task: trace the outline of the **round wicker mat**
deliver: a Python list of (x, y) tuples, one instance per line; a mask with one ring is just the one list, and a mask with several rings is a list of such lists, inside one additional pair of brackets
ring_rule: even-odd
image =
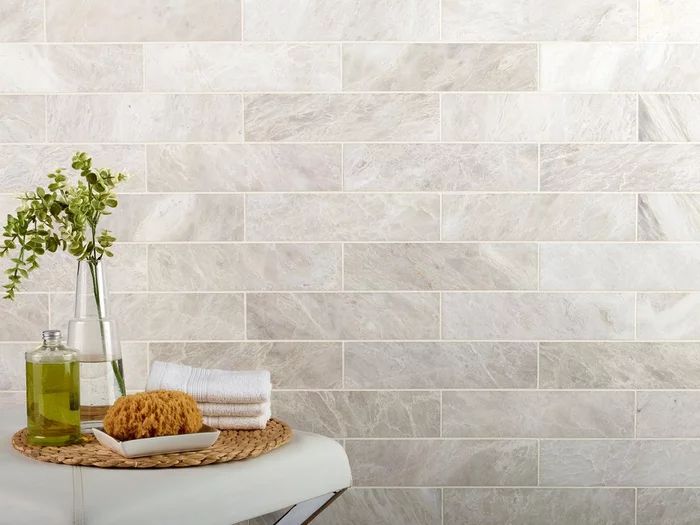
[(288, 425), (272, 418), (264, 430), (223, 430), (215, 443), (207, 449), (191, 452), (164, 454), (131, 459), (123, 457), (99, 444), (92, 435), (84, 435), (81, 443), (59, 447), (49, 446), (31, 446), (26, 441), (26, 428), (15, 433), (12, 439), (13, 447), (25, 456), (41, 461), (62, 464), (106, 468), (134, 468), (139, 469), (181, 467), (192, 467), (253, 458), (286, 444), (292, 438), (292, 430)]

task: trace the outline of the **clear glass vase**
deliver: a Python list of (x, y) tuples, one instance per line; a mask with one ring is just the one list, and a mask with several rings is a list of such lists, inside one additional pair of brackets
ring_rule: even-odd
[(79, 261), (76, 285), (74, 318), (69, 321), (67, 344), (78, 351), (78, 357), (80, 364), (80, 408), (81, 426), (83, 430), (101, 426), (105, 413), (118, 397), (126, 394), (120, 344), (115, 323), (109, 318), (108, 305), (108, 294), (102, 262)]

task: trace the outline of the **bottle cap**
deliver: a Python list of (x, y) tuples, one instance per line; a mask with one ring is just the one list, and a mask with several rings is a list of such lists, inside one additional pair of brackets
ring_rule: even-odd
[(42, 337), (44, 341), (53, 341), (60, 340), (62, 335), (60, 330), (52, 329), (48, 330), (44, 330), (42, 333)]

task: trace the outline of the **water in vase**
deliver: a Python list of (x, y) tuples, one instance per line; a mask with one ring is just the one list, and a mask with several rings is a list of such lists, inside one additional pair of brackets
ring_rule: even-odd
[(81, 356), (80, 367), (80, 398), (81, 402), (80, 415), (82, 430), (101, 426), (106, 412), (116, 398), (122, 394), (117, 378), (119, 374), (123, 378), (123, 368), (121, 359), (105, 360), (103, 354), (94, 356)]

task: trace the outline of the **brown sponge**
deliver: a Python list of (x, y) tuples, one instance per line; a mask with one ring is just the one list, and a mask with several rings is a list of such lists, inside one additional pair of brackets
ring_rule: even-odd
[(108, 409), (104, 419), (104, 429), (111, 436), (122, 441), (134, 439), (198, 432), (202, 426), (202, 415), (194, 399), (184, 392), (160, 390), (129, 395), (121, 397)]

